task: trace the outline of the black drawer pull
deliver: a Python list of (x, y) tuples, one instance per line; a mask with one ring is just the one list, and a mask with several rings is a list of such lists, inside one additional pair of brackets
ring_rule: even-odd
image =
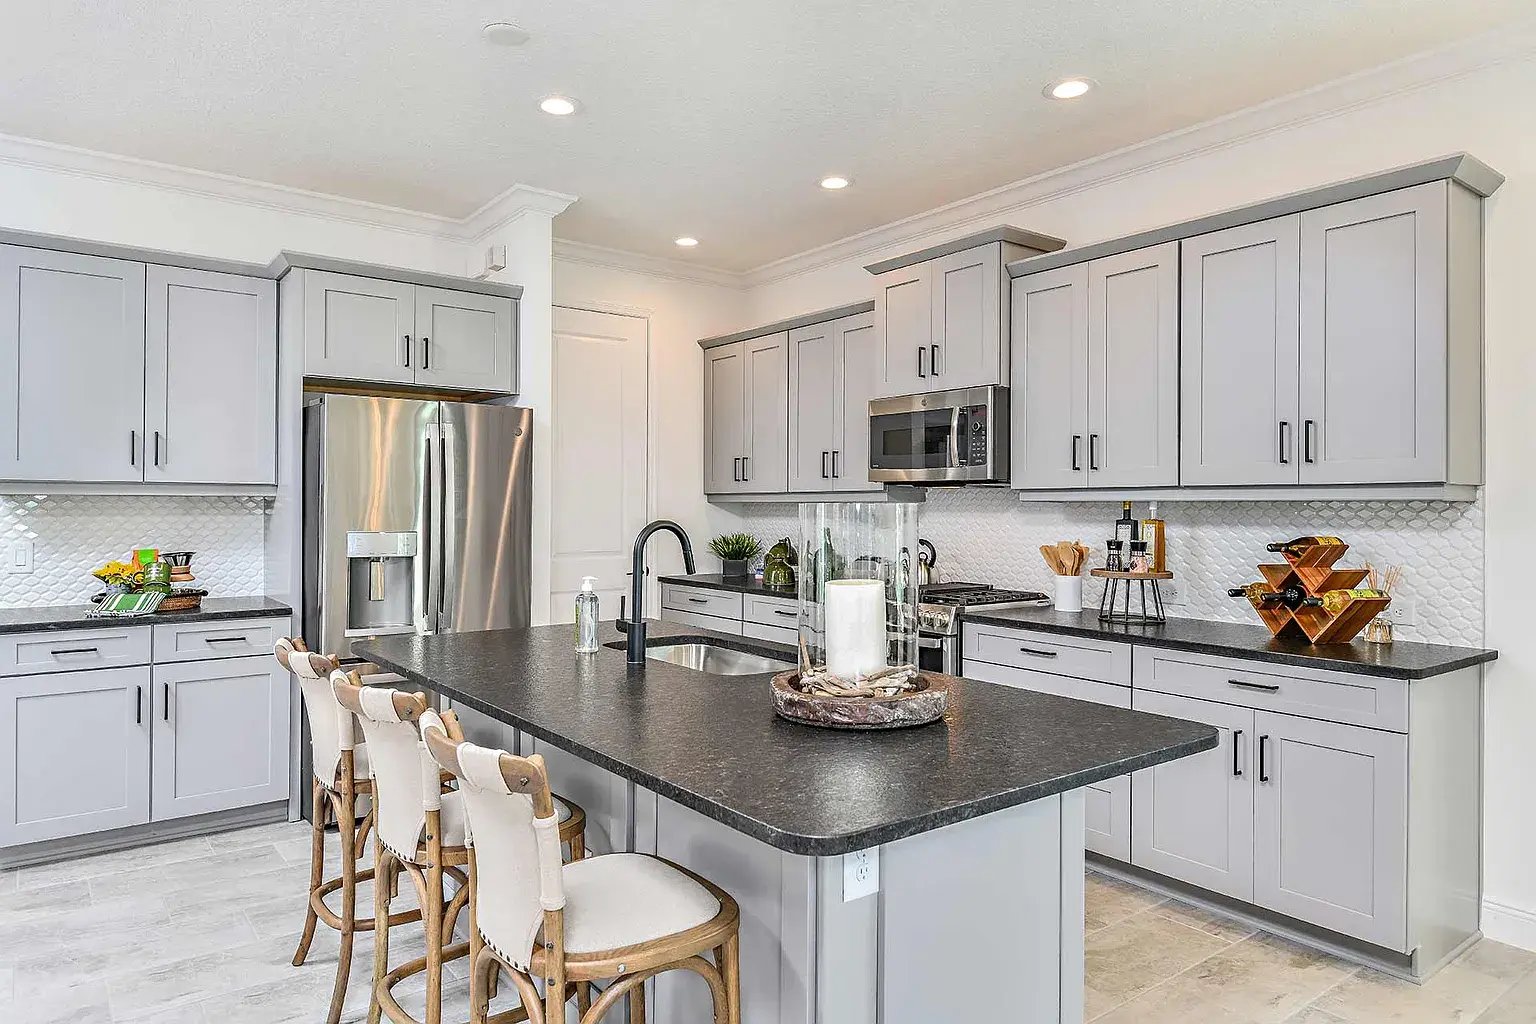
[(53, 649), (49, 652), (53, 656), (77, 655), (86, 654), (99, 654), (99, 647), (91, 646), (93, 647)]
[(1267, 784), (1270, 780), (1267, 770), (1266, 759), (1267, 745), (1269, 738), (1267, 735), (1261, 735), (1259, 739), (1258, 760), (1259, 781)]
[(1267, 684), (1251, 682), (1235, 679), (1228, 679), (1229, 685), (1247, 689), (1272, 693), (1277, 692), (1281, 687), (1277, 684)]
[(786, 617), (798, 617), (798, 612), (784, 609), (774, 609), (773, 614)]
[(1031, 648), (1020, 646), (1019, 651), (1032, 656), (1048, 658), (1054, 658), (1058, 656), (1058, 652)]
[(686, 598), (690, 603), (699, 604), (707, 604), (709, 603), (708, 599), (697, 598), (695, 597)]
[(1239, 741), (1243, 734), (1243, 730), (1238, 729), (1233, 732), (1233, 768), (1232, 773), (1234, 777), (1242, 777), (1243, 773), (1240, 765), (1239, 752)]
[(136, 685), (136, 725), (142, 724), (143, 698), (143, 689), (142, 685)]
[(217, 637), (205, 638), (205, 643), (211, 644), (226, 643), (249, 643), (249, 638), (243, 635), (232, 637)]

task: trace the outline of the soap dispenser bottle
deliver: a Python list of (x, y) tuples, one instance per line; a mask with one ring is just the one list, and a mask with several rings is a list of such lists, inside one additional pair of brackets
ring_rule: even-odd
[(597, 577), (587, 576), (582, 579), (582, 588), (576, 597), (576, 637), (575, 652), (580, 653), (595, 653), (598, 649), (599, 599), (593, 588)]

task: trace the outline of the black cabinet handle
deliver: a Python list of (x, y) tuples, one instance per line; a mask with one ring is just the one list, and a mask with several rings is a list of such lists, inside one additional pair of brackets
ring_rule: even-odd
[(1235, 679), (1228, 679), (1229, 685), (1252, 690), (1272, 693), (1277, 692), (1280, 688), (1278, 684), (1264, 684)]
[(1089, 467), (1090, 471), (1095, 471), (1099, 470), (1097, 449), (1098, 435), (1095, 433), (1090, 433), (1089, 438)]
[(690, 602), (688, 603), (701, 604), (709, 604), (708, 599), (690, 597), (686, 599)]
[(410, 335), (403, 335), (403, 365), (407, 368), (411, 367), (410, 356)]
[(130, 465), (137, 467), (137, 435), (136, 430), (130, 429)]
[(422, 339), (422, 369), (428, 369), (430, 366), (430, 338), (425, 336)]
[(744, 456), (741, 459), (742, 482), (750, 481), (749, 468), (749, 463), (750, 457)]
[(1050, 658), (1054, 658), (1058, 656), (1058, 652), (1045, 650), (1036, 649), (1028, 647), (1019, 647), (1020, 652), (1038, 657)]
[(782, 609), (774, 609), (773, 612), (776, 615), (786, 617), (798, 617), (798, 612)]
[(143, 689), (141, 685), (136, 685), (136, 700), (135, 704), (136, 708), (136, 725), (142, 725), (142, 717)]
[(932, 344), (930, 348), (929, 370), (931, 376), (937, 376), (941, 375), (941, 371), (939, 367), (939, 360), (940, 350), (938, 344)]
[(1240, 765), (1239, 748), (1240, 744), (1239, 741), (1243, 734), (1243, 730), (1234, 730), (1233, 735), (1232, 764), (1232, 773), (1234, 777), (1242, 777), (1243, 772)]
[(926, 346), (919, 346), (917, 350), (917, 374), (919, 378), (923, 378), (927, 376), (924, 370), (924, 358), (926, 350)]
[(205, 643), (209, 644), (230, 643), (249, 643), (249, 638), (243, 636), (205, 638)]
[(98, 654), (100, 648), (93, 646), (90, 647), (55, 649), (50, 650), (50, 655), (55, 656), (59, 656), (89, 654)]
[(741, 459), (738, 457), (733, 459), (733, 480), (737, 482), (741, 482), (740, 467)]
[(1259, 737), (1258, 759), (1259, 781), (1262, 783), (1268, 783), (1270, 779), (1267, 773), (1266, 757), (1268, 737), (1266, 734)]
[(1303, 453), (1304, 463), (1314, 463), (1313, 449), (1315, 421), (1308, 419), (1304, 421), (1303, 438)]
[(832, 477), (835, 479), (840, 476), (839, 465), (839, 458), (840, 452), (837, 450), (832, 450)]
[(1286, 466), (1290, 461), (1288, 453), (1288, 434), (1290, 425), (1288, 421), (1279, 421), (1278, 431), (1279, 463)]
[(169, 720), (170, 701), (169, 694), (169, 683), (163, 683), (163, 692), (162, 703), (163, 721), (168, 722)]
[(828, 464), (830, 452), (824, 450), (821, 454), (821, 475), (823, 479), (829, 479), (829, 475)]
[(1076, 472), (1081, 470), (1080, 459), (1080, 448), (1082, 436), (1079, 434), (1073, 434), (1071, 440), (1071, 467), (1072, 471)]

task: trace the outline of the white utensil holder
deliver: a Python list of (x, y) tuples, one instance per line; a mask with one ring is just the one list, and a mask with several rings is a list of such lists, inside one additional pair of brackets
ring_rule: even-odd
[(1054, 577), (1055, 583), (1054, 608), (1058, 611), (1067, 612), (1080, 612), (1082, 608), (1082, 586), (1083, 580), (1081, 576), (1066, 576), (1058, 575)]

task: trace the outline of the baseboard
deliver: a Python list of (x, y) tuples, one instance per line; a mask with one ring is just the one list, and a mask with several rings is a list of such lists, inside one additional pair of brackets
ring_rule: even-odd
[(1493, 940), (1536, 952), (1536, 910), (1519, 907), (1484, 898), (1481, 909), (1481, 923), (1483, 935)]
[(45, 841), (0, 849), (0, 869), (6, 870), (83, 857), (183, 838), (288, 820), (287, 801), (282, 801), (158, 822), (154, 822), (102, 832)]

